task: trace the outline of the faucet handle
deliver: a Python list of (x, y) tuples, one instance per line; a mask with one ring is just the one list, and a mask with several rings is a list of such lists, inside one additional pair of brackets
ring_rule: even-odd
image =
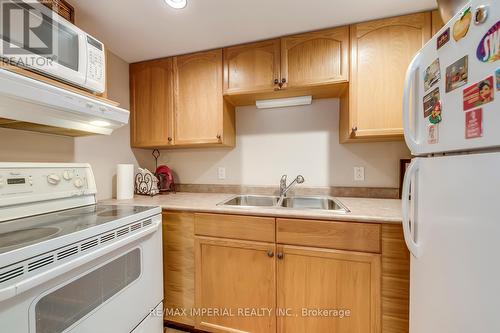
[(280, 180), (280, 192), (281, 192), (286, 188), (286, 184), (287, 176), (286, 173), (284, 176), (283, 174)]
[(296, 182), (299, 184), (305, 183), (304, 182), (305, 180), (303, 176), (302, 175), (298, 175), (296, 178)]

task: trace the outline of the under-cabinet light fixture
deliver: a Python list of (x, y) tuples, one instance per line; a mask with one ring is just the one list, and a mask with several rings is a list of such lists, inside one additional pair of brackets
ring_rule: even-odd
[(299, 96), (301, 97), (282, 98), (278, 99), (256, 100), (256, 107), (259, 109), (275, 108), (295, 106), (308, 105), (312, 103), (312, 96)]

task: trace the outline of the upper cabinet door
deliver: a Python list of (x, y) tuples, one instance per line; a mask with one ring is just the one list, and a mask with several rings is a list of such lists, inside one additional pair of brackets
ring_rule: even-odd
[(351, 70), (350, 91), (351, 136), (358, 138), (398, 136), (403, 135), (402, 120), (402, 104), (404, 77), (408, 66), (414, 56), (430, 38), (431, 28), (431, 13), (427, 12), (373, 21), (357, 24), (351, 26)]
[(235, 93), (247, 93), (271, 91), (275, 89), (280, 78), (280, 39), (275, 39), (266, 41), (225, 48), (224, 51), (224, 93), (228, 94)]
[(176, 145), (203, 144), (212, 144), (221, 142), (223, 129), (222, 62), (222, 49), (174, 57), (173, 61), (174, 79), (174, 138)]
[(141, 148), (149, 148), (167, 146), (173, 143), (172, 134), (172, 120), (173, 104), (172, 81), (172, 58), (164, 59), (132, 64), (130, 66), (130, 88), (131, 110), (131, 146)]
[(281, 80), (284, 87), (304, 87), (314, 85), (331, 83), (344, 81), (348, 81), (349, 59), (349, 27), (340, 27), (331, 29), (301, 34), (282, 38), (281, 41)]
[(444, 23), (438, 10), (435, 10), (431, 12), (432, 20), (432, 31), (431, 33), (433, 37), (444, 25)]

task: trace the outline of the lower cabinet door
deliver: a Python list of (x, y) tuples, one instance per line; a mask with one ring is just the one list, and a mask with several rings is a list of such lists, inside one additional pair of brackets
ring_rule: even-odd
[(380, 333), (380, 300), (381, 262), (380, 255), (375, 254), (277, 245), (277, 332), (288, 333), (296, 332), (337, 333)]
[(196, 257), (196, 311), (200, 312), (196, 317), (196, 328), (211, 332), (250, 332), (263, 333), (276, 331), (276, 324), (275, 309), (276, 305), (275, 272), (276, 263), (274, 258), (275, 244), (256, 242), (231, 240), (203, 237), (195, 237)]

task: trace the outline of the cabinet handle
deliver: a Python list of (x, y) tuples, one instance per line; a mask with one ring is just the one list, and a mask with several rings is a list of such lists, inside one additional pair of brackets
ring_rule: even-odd
[(217, 134), (216, 138), (219, 140), (221, 140), (221, 135), (219, 134)]
[(281, 83), (286, 83), (287, 79), (286, 81), (286, 78), (282, 78)]
[(280, 252), (277, 253), (277, 257), (280, 261), (281, 260), (284, 258), (284, 254)]
[(279, 84), (279, 80), (278, 79), (274, 79), (274, 83), (275, 85)]
[(353, 126), (352, 128), (352, 132), (356, 132), (358, 130), (357, 126)]
[(168, 137), (168, 142), (171, 142), (172, 141), (172, 137)]
[(270, 257), (270, 258), (274, 257), (274, 252), (271, 250), (270, 249), (267, 253), (268, 257)]

